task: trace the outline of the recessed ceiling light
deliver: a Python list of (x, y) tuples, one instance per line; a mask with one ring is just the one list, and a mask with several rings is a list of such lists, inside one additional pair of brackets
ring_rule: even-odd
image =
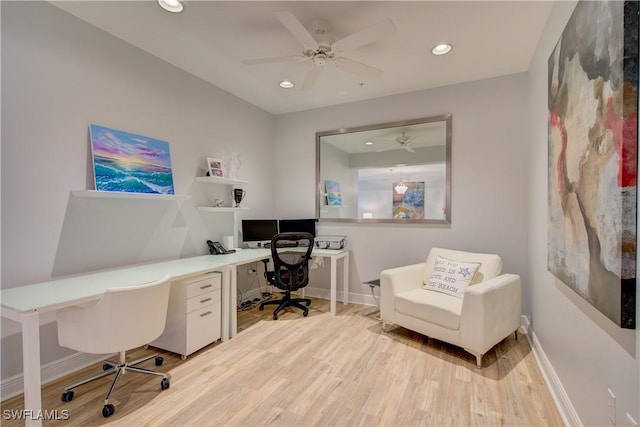
[(183, 6), (182, 2), (179, 0), (158, 0), (158, 4), (164, 9), (170, 12), (179, 13), (177, 12), (182, 12), (184, 7)]
[(285, 80), (283, 82), (282, 80), (279, 84), (280, 87), (285, 89), (289, 89), (294, 87), (294, 83), (290, 82), (292, 81)]
[(443, 55), (451, 51), (453, 46), (447, 43), (442, 43), (437, 45), (432, 48), (432, 54), (437, 55)]
[(370, 146), (375, 144), (371, 141), (367, 141), (366, 140), (365, 145)]

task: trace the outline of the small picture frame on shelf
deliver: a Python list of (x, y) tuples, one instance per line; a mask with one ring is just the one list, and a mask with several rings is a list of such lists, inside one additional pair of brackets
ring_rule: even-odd
[(224, 172), (223, 163), (221, 159), (207, 157), (208, 173), (209, 176), (224, 177)]

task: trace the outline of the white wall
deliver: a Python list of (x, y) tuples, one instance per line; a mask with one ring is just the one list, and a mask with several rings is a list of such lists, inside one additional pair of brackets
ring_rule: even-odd
[(610, 425), (607, 414), (607, 387), (613, 391), (617, 399), (617, 425), (630, 425), (624, 415), (628, 412), (639, 421), (640, 394), (639, 330), (625, 330), (618, 327), (547, 271), (547, 119), (548, 115), (547, 98), (547, 61), (564, 28), (575, 6), (575, 2), (557, 2), (553, 10), (529, 69), (527, 98), (530, 106), (530, 131), (527, 155), (529, 180), (525, 193), (529, 195), (528, 204), (530, 212), (528, 228), (530, 284), (524, 287), (524, 298), (531, 308), (533, 332), (557, 376), (566, 395), (576, 412), (570, 422), (601, 426)]
[[(315, 132), (452, 113), (452, 227), (417, 225), (404, 226), (355, 224), (349, 225), (320, 222), (319, 229), (320, 234), (346, 234), (352, 251), (350, 275), (350, 293), (366, 294), (370, 291), (360, 283), (379, 277), (379, 272), (387, 268), (423, 261), (431, 247), (436, 246), (497, 253), (503, 257), (505, 271), (522, 274), (524, 287), (531, 286), (527, 277), (527, 258), (526, 229), (528, 213), (526, 207), (526, 106), (525, 97), (526, 75), (520, 74), (452, 86), (278, 116), (275, 144), (276, 158), (303, 159), (276, 172), (276, 187), (290, 190), (276, 193), (276, 215), (294, 213), (301, 217), (313, 217), (315, 206)], [(529, 313), (528, 301), (524, 301), (524, 312)]]
[[(249, 180), (245, 204), (255, 216), (273, 216), (273, 163), (272, 144), (275, 128), (273, 116), (43, 2), (2, 2), (2, 271), (2, 287), (7, 288), (41, 281), (57, 276), (139, 262), (185, 257), (207, 253), (206, 238), (218, 240), (233, 228), (233, 214), (201, 214), (194, 206), (211, 205), (214, 196), (231, 201), (230, 187), (194, 183), (194, 176), (204, 174), (205, 156), (218, 157), (232, 150), (243, 154), (239, 177)], [(80, 199), (70, 196), (70, 191), (93, 188), (88, 133), (90, 122), (169, 141), (176, 193), (192, 195), (192, 199), (184, 202)], [(21, 372), (21, 342), (15, 322), (2, 319), (2, 379)], [(54, 323), (42, 327), (42, 363), (55, 360), (68, 353), (58, 347)]]

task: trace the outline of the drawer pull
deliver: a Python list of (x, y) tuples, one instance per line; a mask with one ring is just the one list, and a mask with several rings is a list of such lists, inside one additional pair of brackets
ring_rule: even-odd
[(208, 311), (199, 315), (201, 316), (199, 317), (204, 317), (208, 315), (212, 314), (212, 311)]
[(212, 284), (208, 284), (206, 285), (200, 286), (200, 289), (205, 289), (213, 286)]
[(212, 300), (213, 299), (209, 297), (209, 298), (204, 299), (200, 301), (200, 303), (204, 303)]

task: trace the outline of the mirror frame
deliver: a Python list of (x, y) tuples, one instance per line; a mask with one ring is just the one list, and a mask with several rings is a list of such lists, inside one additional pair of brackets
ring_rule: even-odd
[[(452, 174), (451, 167), (451, 156), (452, 150), (451, 146), (452, 132), (452, 113), (443, 114), (443, 115), (391, 122), (348, 128), (344, 128), (327, 131), (317, 132), (316, 135), (316, 220), (323, 222), (362, 223), (382, 223), (405, 224), (436, 224), (451, 225), (451, 178)], [(365, 131), (436, 122), (439, 121), (446, 121), (446, 159), (445, 163), (446, 167), (445, 184), (445, 219), (409, 219), (405, 220), (390, 218), (320, 218), (321, 199), (323, 197), (320, 179), (321, 162), (320, 159), (320, 151), (321, 137), (326, 136), (344, 134)]]

